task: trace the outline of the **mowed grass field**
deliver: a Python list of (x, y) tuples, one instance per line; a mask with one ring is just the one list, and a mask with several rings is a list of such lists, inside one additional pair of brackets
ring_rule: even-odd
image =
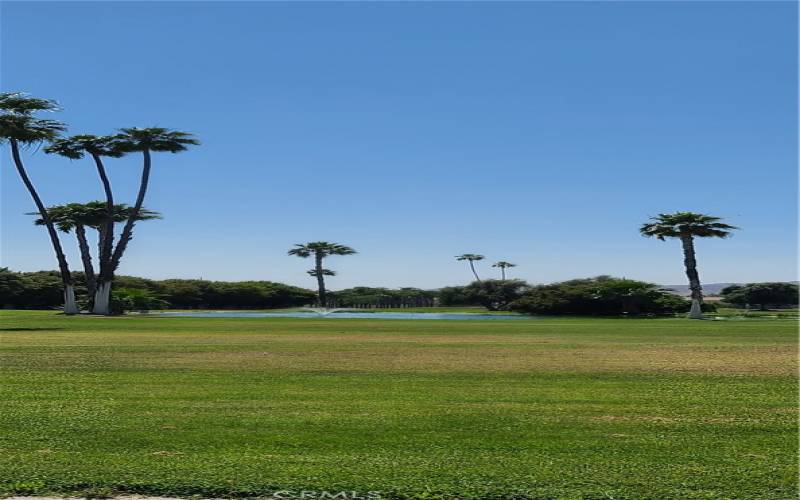
[(265, 496), (279, 490), (379, 492), (385, 497), (404, 498), (784, 499), (796, 498), (797, 476), (797, 324), (786, 320), (693, 321), (680, 319), (560, 319), (473, 321), (437, 321), (246, 318), (219, 319), (146, 317), (68, 318), (48, 312), (0, 311), (0, 392), (0, 493), (82, 492), (96, 495), (118, 491), (166, 495)]

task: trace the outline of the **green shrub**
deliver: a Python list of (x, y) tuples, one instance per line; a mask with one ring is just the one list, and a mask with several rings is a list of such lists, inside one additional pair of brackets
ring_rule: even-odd
[(752, 306), (758, 306), (762, 311), (770, 308), (795, 307), (798, 305), (798, 285), (795, 283), (781, 282), (765, 282), (761, 283), (752, 283), (744, 285), (733, 285), (725, 288), (721, 291), (721, 295), (725, 303), (739, 307)]
[(533, 287), (520, 298), (511, 304), (510, 308), (515, 311), (530, 314), (550, 314), (555, 315), (574, 314), (578, 315), (663, 314), (675, 313), (689, 311), (690, 301), (662, 289), (658, 285), (640, 281), (603, 276), (593, 278), (579, 279)]
[(150, 310), (157, 310), (166, 308), (169, 304), (151, 291), (145, 289), (135, 288), (120, 288), (112, 290), (111, 301), (111, 307), (112, 313), (120, 314), (126, 311), (137, 310), (141, 311)]
[(521, 297), (530, 288), (528, 284), (521, 280), (485, 280), (483, 281), (475, 281), (463, 289), (464, 296), (469, 303), (473, 303), (481, 305), (492, 311), (503, 310), (507, 310), (510, 304)]

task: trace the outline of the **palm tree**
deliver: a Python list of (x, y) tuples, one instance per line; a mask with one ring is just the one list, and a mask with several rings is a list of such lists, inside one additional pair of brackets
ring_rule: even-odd
[(0, 93), (0, 140), (8, 141), (18, 174), (33, 200), (47, 230), (57, 260), (64, 289), (64, 312), (71, 315), (79, 312), (75, 299), (74, 288), (71, 273), (56, 230), (38, 193), (28, 175), (20, 154), (20, 146), (31, 146), (55, 140), (66, 128), (63, 123), (53, 120), (36, 118), (32, 114), (38, 111), (52, 111), (57, 109), (56, 104), (50, 100), (30, 97), (21, 93)]
[(150, 128), (121, 128), (121, 134), (115, 136), (108, 147), (116, 154), (123, 154), (133, 152), (141, 152), (143, 156), (143, 165), (139, 189), (135, 203), (123, 228), (120, 238), (111, 254), (103, 281), (98, 283), (93, 312), (100, 314), (109, 314), (110, 291), (114, 273), (117, 268), (131, 238), (133, 229), (143, 205), (149, 182), (151, 167), (151, 152), (164, 152), (177, 153), (187, 150), (188, 146), (200, 143), (188, 133), (157, 127)]
[(506, 279), (506, 270), (507, 268), (516, 267), (516, 264), (504, 261), (498, 261), (491, 266), (495, 268), (500, 268), (501, 272), (501, 279), (505, 281)]
[(483, 255), (477, 254), (464, 254), (455, 257), (459, 261), (463, 261), (465, 260), (469, 262), (469, 266), (477, 281), (479, 282), (481, 281), (476, 271), (474, 266), (474, 262), (482, 260), (485, 258)]
[(326, 307), (327, 303), (324, 276), (334, 276), (336, 272), (323, 268), (323, 259), (332, 255), (351, 255), (357, 253), (353, 248), (344, 245), (322, 241), (317, 241), (304, 244), (296, 244), (295, 247), (288, 251), (288, 255), (294, 255), (303, 258), (307, 258), (313, 255), (315, 260), (315, 268), (307, 272), (310, 276), (316, 277), (318, 285), (318, 294), (320, 307)]
[(709, 237), (726, 238), (730, 236), (732, 231), (739, 228), (720, 222), (722, 218), (690, 212), (677, 212), (670, 214), (660, 214), (656, 217), (651, 217), (651, 221), (642, 225), (639, 232), (646, 237), (655, 237), (662, 241), (668, 238), (678, 238), (682, 241), (685, 268), (689, 283), (692, 301), (690, 315), (691, 319), (702, 319), (702, 303), (703, 299), (701, 283), (697, 269), (694, 241), (694, 237)]
[[(113, 248), (115, 207), (112, 189), (101, 157), (120, 157), (124, 153), (115, 147), (116, 136), (77, 135), (54, 141), (43, 150), (47, 153), (60, 155), (74, 160), (83, 158), (88, 153), (93, 159), (106, 196), (105, 209), (105, 215), (102, 229), (98, 228), (100, 233), (98, 258), (100, 270), (98, 280), (102, 283), (110, 283), (113, 277), (113, 272), (110, 268)], [(89, 296), (95, 294), (93, 286)]]
[[(47, 212), (53, 224), (61, 231), (65, 233), (75, 232), (86, 278), (88, 296), (93, 299), (96, 289), (97, 279), (95, 275), (93, 263), (86, 233), (86, 227), (98, 230), (98, 235), (99, 252), (103, 252), (104, 233), (106, 229), (107, 210), (106, 203), (99, 201), (92, 201), (84, 204), (76, 203), (48, 207)], [(133, 209), (125, 204), (117, 204), (112, 209), (112, 223), (126, 221)], [(162, 219), (159, 213), (142, 208), (139, 213), (138, 220)], [(41, 217), (35, 220), (35, 225), (45, 225), (45, 221)], [(26, 215), (40, 215), (35, 212)]]

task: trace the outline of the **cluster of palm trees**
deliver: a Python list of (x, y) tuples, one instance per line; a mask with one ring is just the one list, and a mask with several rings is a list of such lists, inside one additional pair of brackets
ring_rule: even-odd
[[(106, 240), (105, 236), (107, 208), (105, 202), (96, 200), (85, 203), (71, 203), (48, 207), (47, 211), (52, 222), (58, 230), (64, 233), (69, 233), (74, 231), (76, 238), (86, 281), (88, 297), (94, 297), (97, 290), (97, 280), (86, 230), (91, 229), (97, 232), (98, 254), (103, 254), (102, 246)], [(133, 213), (133, 208), (125, 204), (115, 204), (113, 208), (113, 223), (122, 223), (130, 219)], [(137, 221), (160, 219), (161, 214), (142, 207), (136, 217)], [(40, 217), (35, 220), (36, 225), (43, 226), (47, 224), (37, 211), (26, 214)]]
[[(157, 127), (145, 128), (121, 128), (117, 134), (103, 136), (87, 135), (61, 136), (67, 126), (56, 120), (37, 117), (37, 113), (55, 111), (57, 107), (54, 101), (30, 96), (16, 92), (0, 93), (0, 141), (8, 142), (16, 170), (36, 206), (37, 224), (45, 227), (55, 254), (64, 288), (64, 313), (78, 314), (71, 272), (57, 232), (75, 233), (87, 281), (92, 313), (110, 314), (110, 293), (115, 273), (131, 239), (136, 222), (160, 217), (159, 213), (148, 210), (143, 206), (150, 178), (152, 152), (179, 153), (199, 143), (191, 134)], [(47, 144), (43, 151), (75, 160), (88, 156), (93, 160), (106, 200), (46, 207), (29, 176), (21, 155), (21, 148)], [(691, 212), (678, 212), (654, 216), (640, 228), (640, 233), (647, 237), (680, 239), (683, 249), (685, 270), (689, 281), (692, 302), (690, 318), (702, 318), (703, 293), (697, 268), (694, 239), (709, 237), (727, 238), (738, 228), (725, 223), (718, 217)], [(133, 206), (115, 203), (112, 187), (104, 165), (104, 158), (118, 158), (131, 153), (141, 153), (143, 162), (138, 194)], [(327, 307), (324, 277), (336, 275), (334, 271), (323, 267), (323, 260), (329, 256), (356, 254), (353, 248), (336, 243), (317, 241), (295, 245), (287, 254), (303, 258), (314, 257), (315, 267), (307, 272), (317, 280), (320, 306)], [(98, 272), (94, 267), (86, 232), (87, 227), (97, 232), (98, 248)], [(467, 261), (476, 280), (480, 282), (474, 263), (484, 259), (484, 255), (468, 253), (455, 257), (460, 261)], [(506, 281), (506, 270), (516, 265), (506, 261), (498, 261), (491, 266), (500, 269), (502, 281)], [(115, 239), (115, 226), (123, 224), (120, 236)]]
[[(477, 254), (467, 253), (455, 257), (459, 261), (468, 261), (470, 269), (476, 280), (476, 281), (481, 282), (474, 265), (474, 262), (480, 261), (485, 259), (485, 255)], [(517, 265), (506, 261), (499, 261), (492, 264), (492, 268), (499, 268), (501, 272), (501, 280), (506, 281), (506, 269), (513, 267)]]
[[(152, 152), (178, 153), (200, 143), (190, 134), (158, 127), (144, 128), (121, 128), (117, 134), (104, 136), (80, 135), (61, 137), (66, 128), (65, 124), (56, 120), (37, 117), (37, 113), (56, 111), (58, 106), (52, 100), (33, 97), (17, 92), (0, 93), (0, 141), (8, 142), (17, 172), (35, 204), (39, 218), (36, 223), (46, 228), (57, 260), (64, 289), (64, 312), (70, 315), (79, 313), (71, 272), (56, 229), (64, 232), (75, 231), (81, 255), (88, 281), (91, 277), (90, 308), (94, 314), (110, 314), (110, 294), (115, 272), (133, 236), (133, 230), (137, 221), (161, 217), (143, 207), (150, 177)], [(20, 152), (21, 148), (40, 145), (46, 143), (45, 152), (76, 160), (89, 156), (93, 161), (106, 197), (105, 202), (73, 203), (47, 208), (29, 176)], [(131, 153), (141, 153), (143, 162), (139, 191), (133, 206), (115, 203), (111, 184), (104, 165), (104, 158), (118, 158)], [(89, 227), (98, 231), (98, 273), (95, 274), (85, 230)], [(119, 239), (114, 236), (116, 222), (124, 224)]]

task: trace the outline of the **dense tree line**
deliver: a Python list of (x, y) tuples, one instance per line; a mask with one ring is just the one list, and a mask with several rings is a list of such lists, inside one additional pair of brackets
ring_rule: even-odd
[(333, 307), (352, 308), (392, 308), (415, 307), (430, 307), (436, 305), (437, 292), (415, 288), (403, 288), (397, 289), (362, 287), (356, 287), (328, 293), (328, 305)]
[[(112, 302), (116, 301), (115, 313), (125, 309), (154, 309), (163, 308), (192, 309), (196, 308), (245, 309), (296, 307), (314, 303), (316, 297), (313, 291), (284, 284), (267, 281), (253, 281), (231, 282), (183, 279), (156, 280), (127, 276), (116, 276)], [(18, 273), (0, 267), (0, 306), (7, 308), (30, 309), (44, 309), (60, 307), (63, 303), (63, 293), (62, 282), (58, 272), (48, 271)], [(73, 277), (78, 302), (88, 300), (85, 274), (76, 272)]]
[[(492, 280), (476, 281), (466, 286), (443, 288), (439, 290), (439, 304), (443, 306), (462, 306), (481, 305), (490, 310), (511, 310), (526, 314), (571, 315), (671, 314), (690, 311), (691, 302), (651, 283), (605, 276), (592, 278), (571, 280), (552, 284), (532, 286), (520, 280)], [(708, 310), (714, 306), (703, 305)]]
[(772, 308), (798, 307), (798, 284), (794, 283), (778, 282), (767, 282), (765, 283), (753, 283), (742, 285), (734, 285), (724, 288), (721, 292), (723, 301), (736, 307), (747, 307), (756, 308), (764, 310)]
[[(568, 315), (651, 315), (683, 313), (689, 311), (692, 302), (652, 283), (605, 276), (532, 286), (520, 280), (485, 280), (462, 286), (430, 290), (411, 288), (392, 289), (375, 287), (356, 287), (328, 293), (328, 306), (341, 308), (391, 308), (445, 306), (483, 306), (490, 310), (511, 310), (527, 314)], [(169, 308), (180, 309), (259, 309), (301, 307), (316, 304), (316, 292), (302, 288), (268, 281), (250, 281), (232, 282), (185, 279), (152, 280), (133, 276), (117, 276), (112, 297), (113, 311)], [(63, 303), (62, 281), (57, 271), (15, 272), (0, 267), (0, 307), (20, 309), (48, 309), (60, 307)], [(759, 308), (796, 307), (798, 302), (798, 285), (794, 283), (755, 283), (728, 287), (723, 290), (723, 301), (734, 306)], [(88, 301), (86, 276), (76, 271), (73, 275), (78, 302)], [(704, 310), (714, 310), (713, 304), (703, 304)]]

